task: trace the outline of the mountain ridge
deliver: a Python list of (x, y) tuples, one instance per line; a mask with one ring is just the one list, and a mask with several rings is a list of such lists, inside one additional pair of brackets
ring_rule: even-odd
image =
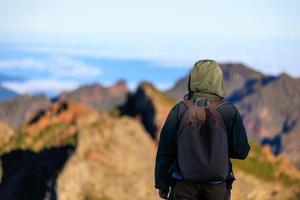
[[(75, 152), (68, 160), (56, 180), (51, 180), (51, 186), (46, 192), (53, 197), (53, 183), (57, 182), (57, 189), (56, 194), (59, 199), (103, 199), (112, 200), (119, 199), (128, 200), (133, 198), (154, 200), (159, 198), (154, 188), (153, 178), (154, 160), (157, 143), (148, 136), (139, 117), (115, 116), (82, 104), (68, 101), (59, 101), (52, 103), (42, 115), (19, 130), (20, 132), (12, 135), (2, 152), (12, 152), (20, 148), (24, 151), (33, 151), (37, 154), (54, 150), (65, 145), (71, 145), (75, 148)], [(269, 199), (280, 200), (291, 198), (299, 193), (300, 175), (278, 157), (274, 157), (268, 148), (262, 148), (256, 144), (251, 144), (252, 148), (249, 157), (246, 161), (235, 161), (234, 168), (237, 180), (233, 187), (234, 198), (241, 199), (249, 198), (265, 200)], [(142, 83), (139, 89), (145, 92), (144, 98), (152, 101), (154, 107), (163, 101), (171, 107), (174, 102), (164, 101), (169, 98), (148, 83)], [(5, 167), (4, 174), (7, 180), (0, 187), (0, 195), (18, 194), (21, 187), (13, 187), (8, 190), (9, 179), (17, 186), (23, 179), (16, 179), (19, 173), (6, 173), (9, 168)], [(46, 161), (42, 159), (35, 161), (34, 169), (39, 169), (39, 177), (47, 168), (41, 168)], [(43, 185), (50, 179), (46, 173), (44, 178), (40, 176)], [(31, 169), (27, 168), (21, 168), (22, 172), (32, 174)], [(63, 149), (61, 157), (65, 158), (67, 149)], [(4, 126), (2, 130), (14, 131), (8, 127)], [(8, 166), (7, 159), (3, 159), (5, 166)], [(162, 113), (162, 118), (166, 117), (167, 113)], [(153, 119), (161, 119), (157, 115)], [(48, 154), (52, 157), (56, 157), (57, 155)], [(33, 192), (28, 194), (30, 196), (34, 196)], [(161, 128), (159, 123), (157, 129)], [(54, 174), (51, 170), (49, 174)]]
[(84, 85), (72, 91), (68, 92), (64, 92), (60, 94), (58, 98), (61, 100), (69, 100), (86, 104), (95, 108), (106, 111), (110, 111), (114, 108), (124, 103), (125, 102), (128, 91), (127, 83), (123, 80), (121, 80), (108, 87), (106, 87), (98, 83), (96, 83), (89, 85)]

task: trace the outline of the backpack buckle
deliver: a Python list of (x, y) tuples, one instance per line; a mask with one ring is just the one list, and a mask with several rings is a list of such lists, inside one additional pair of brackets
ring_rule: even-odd
[(202, 107), (207, 108), (208, 107), (210, 103), (206, 98), (199, 97), (197, 98), (193, 101), (193, 104), (198, 107)]

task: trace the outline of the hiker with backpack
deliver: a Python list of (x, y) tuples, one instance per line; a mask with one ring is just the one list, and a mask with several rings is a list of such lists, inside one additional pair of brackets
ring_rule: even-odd
[(225, 93), (223, 79), (223, 75), (220, 67), (214, 60), (201, 60), (196, 62), (189, 76), (188, 93), (181, 102), (177, 103), (170, 112), (161, 131), (156, 159), (155, 174), (155, 186), (159, 191), (159, 195), (162, 199), (185, 200), (226, 200), (230, 199), (231, 186), (235, 179), (233, 173), (230, 158), (237, 159), (245, 159), (250, 149), (245, 129), (240, 115), (236, 107), (228, 102), (224, 101)]

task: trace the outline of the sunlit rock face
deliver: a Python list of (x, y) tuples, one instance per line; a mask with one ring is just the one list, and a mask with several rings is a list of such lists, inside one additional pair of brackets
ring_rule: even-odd
[(123, 115), (127, 115), (139, 119), (142, 123), (144, 127), (149, 134), (153, 139), (158, 139), (161, 128), (167, 115), (176, 102), (173, 99), (161, 92), (150, 83), (144, 82), (139, 85), (137, 89), (134, 93), (130, 93), (125, 104), (119, 107), (120, 113)]
[(157, 199), (153, 181), (154, 158), (156, 146), (152, 140), (138, 121), (127, 117), (117, 118), (112, 118), (106, 114), (100, 113), (88, 117), (79, 121), (79, 142), (75, 154), (68, 162), (58, 179), (57, 192), (60, 200), (67, 200), (71, 199), (75, 200), (90, 199), (125, 199)]

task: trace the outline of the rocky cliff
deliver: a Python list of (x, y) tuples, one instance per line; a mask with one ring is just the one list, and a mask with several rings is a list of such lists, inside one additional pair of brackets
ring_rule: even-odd
[(62, 100), (68, 100), (77, 102), (81, 103), (97, 108), (98, 110), (109, 111), (120, 105), (124, 104), (128, 91), (128, 89), (125, 81), (120, 81), (115, 84), (109, 87), (105, 87), (99, 84), (96, 84), (83, 86), (73, 91), (69, 92), (65, 92), (59, 95), (59, 99)]

